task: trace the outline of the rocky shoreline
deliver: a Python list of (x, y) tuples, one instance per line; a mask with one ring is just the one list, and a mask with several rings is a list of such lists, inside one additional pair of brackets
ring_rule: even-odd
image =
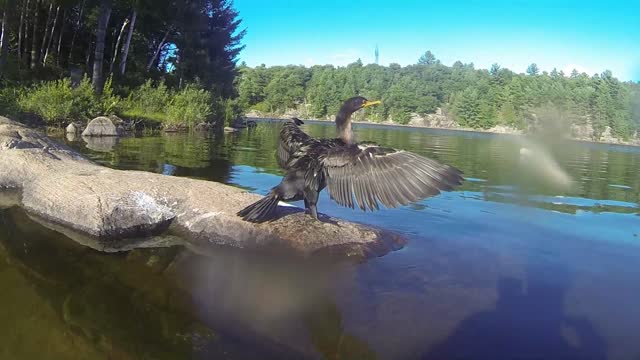
[[(385, 126), (422, 129), (432, 129), (495, 134), (520, 135), (525, 135), (528, 133), (522, 130), (502, 125), (497, 125), (488, 129), (461, 127), (449, 117), (440, 113), (435, 114), (430, 114), (425, 118), (414, 115), (409, 123), (405, 125), (392, 122), (388, 120), (383, 122), (378, 122), (366, 120), (353, 120), (354, 124), (378, 125)], [(593, 129), (590, 125), (578, 126), (572, 125), (568, 130), (568, 134), (563, 137), (569, 140), (592, 143), (633, 146), (640, 146), (640, 134), (637, 134), (629, 140), (625, 140), (614, 137), (611, 132), (611, 128), (607, 126), (605, 130), (598, 140), (594, 140), (591, 134), (593, 134)], [(306, 119), (298, 114), (286, 114), (278, 116), (268, 116), (255, 112), (251, 112), (244, 115), (249, 119), (257, 121), (280, 121), (288, 119), (294, 116), (307, 120), (322, 122), (329, 122), (334, 119)]]
[(261, 224), (247, 223), (237, 216), (236, 212), (261, 197), (241, 189), (216, 182), (176, 177), (140, 171), (113, 170), (96, 164), (64, 145), (50, 139), (38, 131), (0, 116), (0, 188), (17, 190), (20, 195), (20, 206), (28, 212), (92, 240), (81, 240), (105, 251), (120, 251), (145, 243), (149, 237), (164, 237), (175, 234), (192, 248), (224, 247), (297, 256), (327, 255), (360, 259), (383, 255), (402, 246), (406, 241), (402, 236), (388, 231), (324, 216), (323, 222), (314, 221), (298, 207), (279, 206), (280, 219)]

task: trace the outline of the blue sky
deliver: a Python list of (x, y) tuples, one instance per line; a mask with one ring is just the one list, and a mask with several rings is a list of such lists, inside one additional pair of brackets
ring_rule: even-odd
[(451, 65), (454, 61), (473, 62), (477, 68), (489, 68), (493, 62), (517, 72), (523, 72), (530, 63), (535, 62), (540, 69), (549, 71), (554, 67), (566, 71), (575, 68), (591, 75), (609, 69), (621, 80), (640, 81), (640, 1), (505, 1), (501, 0), (483, 1), (416, 1), (368, 0), (335, 1), (235, 0), (234, 4), (248, 32), (243, 41), (246, 47), (240, 55), (240, 61), (246, 61), (248, 65), (324, 64), (345, 65), (360, 58), (365, 63), (374, 62), (374, 50), (377, 43), (380, 53), (380, 64), (386, 65), (393, 62), (403, 65), (415, 63), (421, 54), (430, 49), (445, 65)]

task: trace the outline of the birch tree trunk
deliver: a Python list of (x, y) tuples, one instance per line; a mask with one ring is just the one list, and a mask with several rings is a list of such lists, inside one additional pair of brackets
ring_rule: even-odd
[(123, 34), (125, 29), (129, 22), (129, 18), (125, 18), (125, 19), (118, 35), (111, 61), (109, 70), (109, 74), (113, 74), (113, 69), (119, 50), (122, 37)]
[(37, 38), (39, 10), (39, 5), (42, 0), (37, 0), (35, 3), (34, 13), (33, 28), (32, 36), (31, 51), (30, 68), (33, 69), (35, 68), (38, 62), (38, 49)]
[(104, 52), (106, 32), (112, 8), (112, 0), (101, 0), (100, 11), (97, 28), (93, 69), (92, 79), (92, 83), (94, 90), (97, 94), (101, 94), (103, 89), (103, 66)]
[(18, 41), (17, 48), (18, 60), (22, 60), (22, 53), (23, 31), (25, 10), (28, 6), (29, 0), (27, 0), (23, 5), (21, 9), (20, 16), (18, 31)]
[(29, 38), (30, 21), (29, 17), (30, 11), (30, 5), (31, 1), (27, 0), (26, 6), (25, 9), (25, 13), (24, 22), (25, 20), (24, 29), (24, 33), (23, 52), (25, 61), (28, 66), (29, 60), (29, 52), (30, 36)]
[(63, 37), (64, 31), (67, 15), (66, 9), (63, 10), (63, 15), (58, 38), (56, 50), (56, 65), (60, 65), (61, 46)]
[(46, 65), (46, 61), (49, 53), (50, 48), (52, 44), (55, 30), (56, 27), (59, 14), (60, 6), (58, 5), (56, 9), (54, 20), (51, 29), (50, 34), (47, 45), (45, 49), (45, 51), (43, 61), (43, 65)]
[[(1, 31), (0, 36), (0, 62), (4, 54), (5, 56), (8, 49), (8, 47), (9, 37), (7, 33), (9, 26), (7, 25), (8, 19), (8, 11), (5, 10), (3, 14), (1, 27), (0, 30)], [(1, 62), (0, 66), (2, 66)]]
[(122, 57), (120, 63), (120, 72), (123, 76), (125, 74), (126, 64), (128, 54), (132, 37), (137, 16), (137, 12), (134, 7), (132, 15), (131, 22), (128, 32), (127, 37), (124, 46), (123, 44)]
[(40, 48), (39, 54), (38, 61), (44, 57), (45, 49), (49, 35), (49, 24), (51, 20), (51, 17), (53, 9), (53, 1), (51, 1), (50, 4), (46, 20), (44, 24), (45, 34), (44, 34)]

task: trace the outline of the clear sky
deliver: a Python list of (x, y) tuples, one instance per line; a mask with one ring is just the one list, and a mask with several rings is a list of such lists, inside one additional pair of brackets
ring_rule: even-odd
[(591, 75), (609, 69), (618, 79), (640, 81), (640, 1), (573, 1), (555, 0), (522, 1), (491, 0), (487, 1), (403, 0), (336, 1), (234, 0), (234, 6), (239, 12), (247, 32), (243, 42), (246, 46), (239, 58), (249, 65), (324, 64), (345, 65), (360, 58), (365, 64), (374, 62), (374, 48), (378, 44), (381, 64), (397, 63), (404, 65), (415, 63), (421, 54), (430, 49), (446, 66), (458, 60), (475, 63), (476, 68), (488, 68), (495, 62), (516, 72), (524, 72), (529, 64), (535, 62), (541, 70), (549, 71), (554, 67), (569, 72), (574, 67)]

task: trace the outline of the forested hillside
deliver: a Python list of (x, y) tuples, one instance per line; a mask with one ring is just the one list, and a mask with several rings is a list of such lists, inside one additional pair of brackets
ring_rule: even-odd
[(423, 115), (432, 113), (440, 108), (462, 126), (473, 128), (489, 128), (500, 124), (516, 128), (544, 127), (546, 122), (563, 122), (562, 126), (591, 124), (596, 138), (610, 125), (613, 135), (622, 138), (632, 136), (640, 126), (640, 84), (628, 82), (620, 82), (609, 70), (593, 76), (575, 71), (568, 74), (555, 70), (541, 73), (535, 64), (530, 65), (526, 74), (517, 74), (495, 63), (490, 70), (475, 69), (473, 64), (464, 64), (458, 61), (451, 66), (442, 65), (431, 52), (426, 52), (416, 64), (403, 67), (397, 64), (386, 66), (356, 62), (345, 67), (325, 66), (306, 66), (240, 67), (241, 75), (238, 86), (241, 102), (245, 107), (267, 113), (281, 113), (291, 108), (313, 117), (324, 118), (336, 113), (341, 101), (357, 93), (371, 99), (381, 99), (384, 104), (367, 110), (367, 118), (376, 121), (392, 120), (401, 124), (407, 124), (413, 114)]

